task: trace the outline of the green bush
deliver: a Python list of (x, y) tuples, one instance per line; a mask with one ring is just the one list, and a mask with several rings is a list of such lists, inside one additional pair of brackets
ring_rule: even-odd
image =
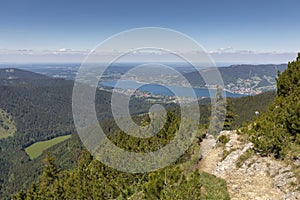
[[(246, 132), (249, 134), (249, 138), (254, 144), (257, 150), (261, 151), (262, 155), (268, 155), (273, 154), (277, 158), (285, 158), (290, 151), (292, 146), (300, 146), (299, 138), (300, 132), (300, 55), (299, 53), (297, 60), (288, 64), (288, 67), (282, 74), (278, 73), (277, 86), (277, 92), (275, 100), (269, 107), (266, 112), (261, 114), (252, 125), (250, 130), (245, 128)], [(300, 155), (300, 151), (295, 153)]]
[(228, 136), (224, 135), (220, 135), (218, 138), (218, 142), (223, 143), (221, 144), (225, 144), (228, 143), (230, 139), (229, 140)]

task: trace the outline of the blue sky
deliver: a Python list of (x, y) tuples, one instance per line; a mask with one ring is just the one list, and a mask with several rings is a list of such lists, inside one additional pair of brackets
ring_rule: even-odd
[[(38, 51), (57, 51), (72, 50), (78, 53), (94, 48), (100, 42), (113, 34), (133, 28), (151, 26), (169, 28), (185, 33), (195, 39), (209, 51), (215, 53), (236, 53), (248, 51), (258, 53), (285, 54), (289, 52), (289, 56), (283, 58), (283, 62), (300, 50), (300, 28), (299, 24), (300, 14), (300, 1), (296, 0), (269, 0), (219, 0), (193, 1), (161, 0), (119, 0), (96, 1), (46, 0), (2, 0), (0, 4), (0, 50), (0, 55), (4, 51), (10, 51), (15, 54), (20, 51), (31, 50), (33, 55)], [(10, 61), (4, 55), (0, 56), (0, 61)], [(32, 56), (33, 62), (36, 57)], [(83, 58), (79, 56), (78, 61)]]

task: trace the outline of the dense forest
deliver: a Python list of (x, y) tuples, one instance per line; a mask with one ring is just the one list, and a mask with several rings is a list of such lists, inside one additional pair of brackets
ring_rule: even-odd
[[(6, 139), (0, 140), (1, 146), (0, 159), (1, 165), (0, 184), (1, 198), (9, 198), (12, 193), (25, 189), (15, 196), (20, 199), (34, 199), (65, 198), (72, 199), (81, 197), (100, 198), (125, 198), (130, 197), (134, 199), (141, 197), (147, 199), (159, 198), (170, 199), (187, 197), (194, 199), (200, 198), (223, 199), (229, 199), (225, 182), (211, 175), (199, 172), (193, 168), (199, 159), (198, 151), (200, 147), (196, 140), (187, 152), (171, 166), (151, 173), (133, 175), (120, 172), (105, 166), (94, 158), (83, 148), (74, 128), (71, 109), (71, 98), (73, 82), (61, 79), (53, 78), (21, 70), (14, 69), (14, 78), (10, 80), (4, 70), (0, 72), (3, 78), (0, 78), (1, 96), (0, 108), (11, 115), (16, 123), (17, 131), (15, 135)], [(168, 110), (168, 123), (158, 135), (147, 140), (135, 138), (123, 133), (110, 118), (111, 114), (109, 106), (111, 94), (104, 91), (99, 91), (96, 95), (96, 107), (98, 119), (111, 141), (121, 147), (131, 151), (151, 151), (167, 143), (171, 140), (179, 122), (180, 113), (176, 105), (164, 105)], [(274, 100), (274, 92), (247, 97), (227, 99), (228, 117), (233, 118), (228, 121), (226, 129), (236, 128), (252, 119), (256, 110), (262, 111), (266, 110), (268, 104)], [(72, 133), (72, 138), (48, 149), (51, 155), (46, 152), (36, 159), (30, 160), (29, 156), (25, 153), (24, 148), (35, 142), (47, 140), (60, 135), (64, 135)], [(131, 114), (133, 114), (133, 120), (140, 124), (147, 123), (148, 117), (140, 114), (145, 113), (152, 105), (140, 99), (131, 99)], [(199, 101), (201, 114), (200, 119), (200, 125), (197, 138), (201, 138), (206, 131), (211, 109), (209, 101)], [(202, 190), (193, 190), (197, 187)], [(244, 109), (246, 104), (249, 109)], [(187, 192), (188, 191), (195, 191), (195, 193)], [(117, 181), (112, 182), (112, 178)]]
[[(42, 164), (41, 160), (44, 155), (31, 161), (24, 149), (35, 142), (48, 140), (58, 136), (72, 134), (72, 138), (69, 140), (54, 146), (50, 150), (57, 158), (57, 163), (64, 169), (73, 168), (77, 166), (77, 162), (82, 146), (78, 137), (75, 133), (75, 128), (73, 122), (71, 102), (72, 95), (73, 81), (55, 78), (51, 78), (46, 76), (18, 69), (0, 69), (0, 108), (12, 117), (17, 130), (13, 137), (0, 140), (0, 165), (1, 169), (0, 176), (0, 197), (6, 197), (26, 186), (27, 187), (38, 177), (42, 170), (41, 166)], [(111, 116), (108, 105), (111, 93), (103, 91), (98, 91), (97, 96), (96, 107), (99, 120), (109, 124), (107, 121)], [(141, 101), (133, 98), (133, 103), (132, 112), (137, 114), (142, 112), (148, 108), (147, 103)]]
[[(54, 158), (49, 155), (45, 158), (44, 170), (37, 183), (32, 185), (27, 192), (22, 191), (15, 196), (16, 199), (116, 199), (180, 199), (184, 198), (195, 199), (229, 199), (229, 195), (227, 192), (226, 184), (223, 180), (211, 175), (204, 173), (200, 173), (196, 167), (198, 162), (200, 145), (196, 140), (186, 153), (177, 161), (173, 164), (163, 169), (152, 172), (141, 174), (124, 173), (108, 167), (97, 160), (87, 152), (83, 151), (80, 157), (78, 166), (76, 169), (65, 171), (59, 171), (54, 161)], [(144, 139), (140, 139), (129, 136), (124, 133), (118, 132), (109, 138), (119, 146), (129, 151), (153, 151), (159, 146), (169, 142), (178, 128), (178, 118), (172, 112), (168, 112), (167, 124), (155, 137)], [(197, 138), (201, 138), (205, 133), (205, 129), (201, 126), (197, 134)]]

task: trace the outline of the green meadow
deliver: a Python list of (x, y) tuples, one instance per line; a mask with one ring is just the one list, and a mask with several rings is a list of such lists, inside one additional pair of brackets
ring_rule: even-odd
[(72, 135), (64, 135), (66, 136), (61, 136), (54, 138), (50, 140), (39, 142), (37, 142), (33, 144), (25, 149), (25, 152), (29, 155), (30, 159), (34, 159), (40, 156), (43, 152), (45, 150), (53, 146), (54, 145), (64, 141), (72, 137), (70, 136)]

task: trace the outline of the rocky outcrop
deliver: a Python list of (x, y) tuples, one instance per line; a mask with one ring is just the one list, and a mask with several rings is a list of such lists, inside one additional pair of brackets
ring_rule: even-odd
[[(199, 164), (199, 169), (213, 174), (226, 180), (231, 199), (241, 200), (242, 199), (263, 199), (261, 200), (270, 199), (300, 200), (299, 186), (298, 186), (296, 178), (291, 165), (285, 166), (285, 164), (281, 161), (276, 160), (270, 157), (262, 157), (253, 153), (238, 168), (236, 164), (239, 158), (249, 150), (253, 148), (253, 144), (250, 142), (246, 142), (240, 139), (240, 136), (234, 131), (222, 131), (219, 135), (225, 135), (229, 138), (229, 142), (223, 147), (217, 145), (213, 148), (204, 156), (202, 161)], [(224, 150), (230, 153), (221, 161)], [(207, 143), (204, 139), (203, 144)]]
[(239, 157), (245, 153), (249, 148), (253, 148), (253, 144), (251, 143), (249, 143), (241, 150), (238, 149), (229, 154), (222, 162), (217, 163), (217, 167), (216, 168), (213, 172), (213, 174), (216, 174), (220, 176), (225, 174), (229, 171), (233, 169), (235, 169), (236, 163)]

